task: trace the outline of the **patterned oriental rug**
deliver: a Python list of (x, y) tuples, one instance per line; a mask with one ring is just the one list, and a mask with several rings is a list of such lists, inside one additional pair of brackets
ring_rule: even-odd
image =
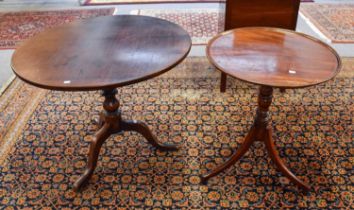
[(131, 14), (138, 15), (150, 16), (159, 18), (167, 20), (175, 23), (183, 27), (190, 35), (192, 39), (192, 43), (195, 45), (203, 45), (207, 44), (209, 40), (219, 32), (223, 31), (223, 27), (219, 26), (221, 22), (224, 17), (220, 15), (219, 10), (215, 9), (179, 9), (173, 10), (151, 9), (147, 9), (145, 10), (135, 10), (131, 12)]
[[(81, 0), (81, 5), (91, 6), (96, 5), (105, 5), (124, 4), (143, 4), (166, 3), (215, 3), (226, 2), (226, 0)], [(302, 0), (302, 2), (313, 2), (313, 0)]]
[(127, 4), (145, 4), (164, 3), (215, 3), (224, 2), (227, 0), (82, 0), (81, 3), (81, 5), (85, 6), (104, 5)]
[(234, 166), (211, 180), (207, 186), (200, 184), (199, 175), (225, 161), (242, 142), (244, 136), (251, 126), (257, 102), (257, 87), (230, 78), (226, 94), (221, 94), (218, 89), (220, 74), (203, 58), (189, 58), (173, 70), (157, 78), (119, 89), (118, 96), (122, 102), (123, 118), (131, 118), (145, 121), (162, 142), (181, 143), (182, 149), (177, 152), (160, 152), (148, 144), (142, 136), (133, 132), (112, 136), (103, 146), (95, 174), (86, 190), (80, 193), (73, 192), (70, 187), (84, 170), (89, 143), (98, 127), (91, 122), (100, 113), (102, 98), (98, 92), (64, 92), (40, 90), (16, 80), (0, 99), (0, 143), (0, 204), (3, 208), (10, 207), (21, 209), (29, 208), (38, 209), (88, 209), (93, 208), (120, 209), (259, 209), (263, 208), (274, 209), (284, 208), (295, 209), (353, 209), (354, 178), (352, 173), (354, 152), (353, 138), (354, 84), (354, 59), (344, 59), (344, 68), (335, 80), (311, 88), (292, 90), (281, 93), (275, 90), (275, 101), (271, 108), (276, 144), (283, 158), (293, 172), (312, 185), (312, 191), (306, 195), (301, 194), (292, 184), (275, 169), (261, 143), (254, 145), (251, 151)]
[(302, 4), (300, 10), (304, 17), (311, 23), (326, 37), (334, 43), (354, 43), (354, 4)]
[(0, 49), (14, 49), (20, 42), (33, 36), (47, 28), (70, 22), (75, 20), (88, 18), (93, 17), (111, 15), (114, 13), (114, 8), (104, 8), (106, 9), (72, 10), (41, 11), (19, 12), (0, 12)]

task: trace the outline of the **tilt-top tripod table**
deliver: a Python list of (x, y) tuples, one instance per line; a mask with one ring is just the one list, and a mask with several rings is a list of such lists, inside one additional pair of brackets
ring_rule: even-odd
[(16, 50), (12, 58), (12, 69), (19, 78), (35, 86), (52, 90), (79, 91), (102, 90), (104, 98), (103, 106), (104, 110), (100, 116), (100, 128), (90, 146), (87, 165), (85, 172), (74, 184), (74, 190), (78, 190), (88, 182), (96, 167), (100, 149), (105, 140), (111, 135), (123, 131), (135, 131), (141, 134), (154, 146), (162, 150), (177, 150), (176, 145), (167, 145), (159, 143), (146, 124), (140, 122), (122, 120), (119, 108), (119, 102), (115, 96), (117, 92), (116, 88), (140, 82), (157, 76), (169, 70), (181, 62), (189, 53), (191, 46), (191, 39), (187, 32), (179, 26), (173, 23), (153, 17), (126, 15), (100, 17), (72, 23), (48, 30), (27, 41)]
[(233, 154), (229, 160), (206, 175), (202, 176), (202, 182), (206, 183), (208, 179), (215, 176), (238, 161), (249, 149), (254, 141), (263, 141), (271, 158), (281, 172), (294, 183), (304, 191), (308, 191), (310, 187), (294, 175), (284, 164), (278, 154), (274, 143), (268, 115), (273, 96), (273, 88), (299, 88), (306, 87), (322, 83), (331, 79), (340, 71), (341, 63), (339, 56), (332, 48), (318, 40), (303, 34), (288, 30), (283, 29), (260, 27), (250, 27), (248, 28), (241, 28), (225, 32), (218, 35), (209, 42), (207, 49), (207, 55), (210, 61), (216, 68), (225, 73), (238, 79), (255, 84), (260, 85), (258, 100), (258, 107), (255, 119), (253, 124), (243, 143), (237, 151)]

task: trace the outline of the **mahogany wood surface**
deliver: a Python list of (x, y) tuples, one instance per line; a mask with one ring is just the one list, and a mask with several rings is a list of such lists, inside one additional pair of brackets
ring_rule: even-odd
[[(224, 6), (225, 15), (225, 19), (223, 21), (224, 26), (224, 30), (229, 30), (242, 27), (254, 27), (256, 26), (273, 27), (295, 30), (297, 22), (300, 0), (232, 0), (227, 0)], [(225, 93), (226, 89), (227, 76), (223, 71), (221, 74), (220, 91)], [(280, 90), (284, 93), (284, 88)]]
[(210, 41), (207, 48), (207, 55), (210, 61), (221, 71), (238, 79), (256, 84), (284, 88), (297, 88), (309, 86), (321, 83), (331, 79), (340, 71), (341, 63), (339, 56), (331, 47), (316, 39), (300, 33), (284, 29), (261, 27), (247, 27), (232, 30), (219, 34)]
[(109, 89), (131, 84), (154, 77), (172, 68), (186, 57), (191, 47), (191, 39), (187, 32), (179, 26), (173, 23), (153, 17), (128, 15), (99, 17), (75, 22), (47, 30), (25, 42), (15, 52), (12, 58), (12, 67), (17, 76), (29, 83), (43, 88), (61, 90), (86, 90)]
[(235, 0), (226, 0), (225, 23), (225, 30), (235, 29), (236, 28), (243, 27), (258, 26), (275, 27), (295, 30), (300, 2), (300, 0)]

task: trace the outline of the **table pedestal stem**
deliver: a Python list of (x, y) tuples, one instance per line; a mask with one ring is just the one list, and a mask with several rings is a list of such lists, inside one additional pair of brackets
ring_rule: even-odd
[(243, 143), (237, 151), (232, 155), (230, 159), (206, 175), (201, 177), (202, 183), (206, 183), (208, 179), (215, 176), (226, 169), (233, 165), (247, 152), (254, 141), (263, 141), (270, 156), (272, 160), (283, 174), (304, 191), (308, 191), (310, 188), (303, 182), (296, 177), (285, 165), (279, 156), (273, 141), (272, 136), (272, 131), (269, 125), (269, 116), (268, 118), (269, 106), (271, 105), (273, 94), (273, 88), (266, 86), (261, 86), (260, 89), (258, 99), (258, 107), (254, 123), (252, 126)]
[(100, 149), (103, 143), (107, 140), (109, 136), (123, 131), (134, 131), (139, 133), (145, 137), (147, 141), (158, 149), (165, 151), (174, 151), (178, 149), (175, 145), (167, 145), (159, 143), (157, 139), (151, 132), (147, 125), (145, 123), (137, 121), (128, 121), (122, 120), (121, 115), (119, 108), (119, 102), (116, 97), (117, 89), (112, 89), (110, 90), (104, 90), (102, 94), (105, 98), (103, 105), (104, 111), (100, 115), (99, 124), (100, 128), (95, 135), (94, 139), (92, 141), (89, 149), (88, 160), (87, 164), (86, 169), (81, 177), (75, 182), (74, 187), (74, 191), (79, 191), (83, 186), (87, 184), (93, 173), (96, 167)]

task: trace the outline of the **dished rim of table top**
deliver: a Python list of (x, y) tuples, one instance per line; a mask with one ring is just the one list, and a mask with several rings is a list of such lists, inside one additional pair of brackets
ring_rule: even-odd
[[(294, 89), (308, 87), (326, 82), (332, 79), (339, 73), (342, 68), (342, 63), (341, 59), (339, 55), (332, 47), (320, 40), (309, 35), (299, 32), (291, 30), (274, 27), (261, 27), (255, 26), (257, 27), (245, 27), (228, 30), (220, 33), (211, 39), (208, 43), (206, 49), (206, 55), (211, 64), (215, 66), (219, 71), (223, 72), (232, 77), (239, 80), (250, 83), (258, 85), (267, 86), (278, 88), (289, 88)], [(228, 35), (233, 34), (238, 31), (244, 31), (247, 30), (265, 30), (275, 32), (282, 32), (280, 33), (295, 35), (301, 37), (306, 38), (312, 41), (321, 45), (329, 50), (335, 57), (337, 61), (337, 67), (333, 71), (333, 75), (328, 78), (319, 82), (315, 82), (310, 84), (295, 85), (291, 86), (287, 85), (280, 85), (272, 84), (264, 82), (257, 82), (244, 78), (240, 78), (236, 76), (231, 74), (223, 69), (215, 60), (211, 54), (211, 48), (213, 43), (220, 38)]]
[[(23, 42), (19, 46), (15, 51), (11, 59), (11, 67), (16, 76), (28, 83), (37, 87), (51, 90), (68, 91), (87, 91), (104, 90), (108, 90), (133, 84), (147, 80), (158, 76), (170, 70), (176, 66), (184, 60), (188, 55), (191, 49), (192, 43), (191, 38), (187, 31), (183, 29), (180, 25), (166, 20), (154, 17), (147, 16), (129, 15), (115, 15), (113, 16), (103, 16), (85, 19), (83, 20), (78, 20), (62, 25), (52, 28), (46, 29), (35, 36)], [(47, 33), (60, 29), (71, 28), (78, 24), (84, 24), (91, 21), (99, 19), (118, 18), (121, 17), (130, 17), (139, 19), (143, 18), (161, 22), (177, 28), (187, 36), (188, 36), (188, 40), (182, 40), (189, 46), (181, 51), (184, 51), (180, 55), (178, 59), (174, 60), (168, 64), (163, 68), (157, 70), (150, 74), (147, 74), (141, 77), (117, 83), (97, 86), (91, 86), (87, 85), (81, 86), (71, 86), (67, 85), (63, 86), (55, 86), (47, 84), (36, 82), (22, 76), (16, 68), (14, 64), (14, 60), (17, 54), (30, 43), (34, 40), (39, 36), (43, 36)]]

